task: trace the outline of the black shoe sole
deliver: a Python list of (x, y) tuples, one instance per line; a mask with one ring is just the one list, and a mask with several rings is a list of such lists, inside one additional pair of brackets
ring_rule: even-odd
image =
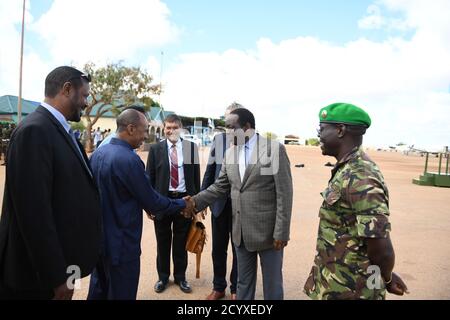
[(191, 293), (192, 291), (192, 289), (187, 290), (185, 289), (180, 288), (182, 292), (187, 293)]

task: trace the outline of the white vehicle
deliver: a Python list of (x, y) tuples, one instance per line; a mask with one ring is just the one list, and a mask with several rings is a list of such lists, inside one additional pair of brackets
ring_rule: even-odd
[(182, 135), (182, 139), (183, 139), (193, 142), (199, 147), (202, 145), (202, 140), (200, 139), (196, 136), (188, 134), (184, 134), (186, 135)]
[(407, 145), (403, 145), (389, 146), (390, 149), (396, 152), (401, 152), (406, 155), (409, 155), (410, 153), (417, 154), (421, 155), (422, 157), (426, 154), (428, 153), (432, 156), (438, 157), (440, 153), (445, 153), (448, 151), (448, 147), (438, 148), (439, 147), (425, 148), (416, 148), (414, 144), (409, 146)]

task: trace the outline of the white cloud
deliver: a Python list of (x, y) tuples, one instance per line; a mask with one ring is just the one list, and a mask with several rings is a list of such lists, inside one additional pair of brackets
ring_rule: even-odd
[[(169, 20), (170, 12), (166, 5), (160, 0), (127, 0), (124, 6), (124, 1), (80, 0), (75, 3), (64, 0), (54, 0), (49, 10), (36, 20), (30, 13), (32, 3), (28, 0), (27, 5), (24, 64), (23, 94), (24, 98), (39, 100), (43, 98), (44, 80), (49, 71), (59, 65), (66, 64), (76, 66), (80, 68), (88, 61), (93, 61), (100, 65), (124, 59), (126, 63), (134, 59), (138, 61), (138, 55), (148, 49), (160, 46), (176, 40), (179, 32), (176, 26)], [(22, 5), (20, 1), (0, 0), (0, 41), (2, 45), (0, 52), (0, 95), (9, 94), (18, 95), (19, 71), (20, 35), (20, 25), (22, 17)], [(28, 40), (37, 36), (40, 41), (39, 47), (31, 47)]]
[(408, 19), (391, 18), (383, 15), (380, 6), (373, 4), (368, 7), (367, 11), (367, 15), (358, 21), (358, 26), (362, 29), (380, 29), (395, 30), (406, 31), (415, 27)]
[[(419, 144), (450, 144), (449, 112), (450, 98), (450, 47), (448, 43), (450, 28), (450, 19), (445, 19), (445, 13), (450, 12), (450, 1), (440, 1), (438, 5), (426, 6), (422, 0), (376, 1), (369, 13), (379, 14), (380, 19), (385, 19), (381, 12), (392, 10), (400, 11), (406, 19), (397, 22), (403, 26), (415, 27), (415, 34), (411, 39), (391, 38), (381, 42), (370, 41), (362, 38), (343, 45), (333, 45), (316, 38), (302, 37), (274, 43), (269, 39), (260, 39), (254, 51), (228, 50), (224, 52), (192, 53), (180, 56), (181, 62), (173, 65), (164, 77), (166, 86), (163, 99), (166, 108), (182, 113), (189, 111), (190, 115), (220, 116), (228, 104), (236, 100), (245, 105), (255, 113), (257, 125), (261, 131), (273, 131), (279, 134), (295, 133), (307, 138), (313, 136), (317, 125), (317, 113), (320, 107), (339, 101), (351, 102), (364, 107), (371, 115), (374, 121), (366, 137), (366, 143), (374, 145), (381, 145), (403, 141)], [(388, 17), (389, 25), (379, 22), (372, 22), (391, 29), (393, 20)]]
[(372, 5), (368, 7), (367, 11), (368, 15), (363, 18), (358, 22), (358, 26), (363, 29), (379, 29), (385, 26), (386, 24), (386, 20), (381, 14), (381, 9), (376, 5)]
[[(2, 45), (0, 52), (0, 95), (18, 95), (19, 79), (20, 51), (20, 28), (22, 20), (22, 3), (17, 1), (0, 0), (0, 42)], [(30, 99), (38, 99), (42, 98), (44, 84), (43, 79), (48, 71), (47, 65), (32, 49), (27, 46), (25, 36), (24, 60), (23, 62), (24, 70), (30, 70), (24, 72), (23, 83), (23, 97)], [(30, 13), (31, 3), (27, 0), (25, 21), (27, 29), (33, 21), (33, 17)]]
[(160, 64), (161, 57), (159, 61), (155, 56), (151, 56), (149, 57), (148, 57), (146, 62), (143, 66), (143, 69), (147, 72), (153, 77), (153, 81), (155, 84), (160, 82), (161, 78), (161, 62)]
[(163, 45), (175, 40), (179, 32), (176, 26), (169, 21), (170, 12), (167, 6), (159, 0), (131, 0), (123, 1), (113, 0), (109, 1), (101, 0), (79, 0), (75, 2), (69, 2), (65, 0), (54, 0), (50, 10), (46, 13), (34, 24), (33, 28), (47, 43), (54, 60), (66, 63), (74, 62), (80, 64), (91, 61), (104, 63), (108, 61), (112, 62), (122, 59), (130, 59), (142, 50)]

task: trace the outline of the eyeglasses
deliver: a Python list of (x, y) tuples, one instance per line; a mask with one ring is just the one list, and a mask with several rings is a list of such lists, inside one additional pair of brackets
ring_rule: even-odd
[[(350, 126), (345, 124), (339, 123), (327, 123), (327, 125), (333, 125), (335, 127), (352, 127)], [(322, 127), (320, 125), (317, 129), (316, 127), (317, 134), (320, 136), (322, 132), (323, 132), (326, 127)]]
[(316, 128), (317, 133), (319, 137), (320, 137), (320, 136), (325, 128), (326, 127), (322, 127), (320, 126)]

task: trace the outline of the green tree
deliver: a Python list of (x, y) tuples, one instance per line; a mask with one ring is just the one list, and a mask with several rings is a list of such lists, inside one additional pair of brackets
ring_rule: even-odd
[(215, 127), (223, 127), (224, 129), (225, 125), (225, 121), (221, 119), (214, 119), (214, 123)]
[[(151, 97), (161, 93), (161, 88), (159, 84), (157, 85), (152, 84), (153, 79), (151, 75), (147, 73), (139, 67), (131, 67), (123, 66), (121, 62), (108, 64), (107, 66), (98, 68), (92, 63), (87, 63), (83, 70), (92, 76), (91, 91), (91, 95), (88, 106), (85, 110), (86, 122), (87, 122), (86, 129), (88, 133), (90, 133), (98, 119), (108, 112), (112, 112), (116, 116), (126, 107), (135, 104), (142, 105), (147, 112), (153, 106), (158, 105)], [(90, 152), (93, 148), (92, 137), (88, 134), (85, 147)]]
[(274, 140), (276, 140), (278, 138), (276, 134), (271, 132), (266, 132), (261, 135), (267, 139)]
[(81, 132), (85, 130), (86, 128), (86, 127), (82, 121), (78, 122), (70, 122), (70, 123), (71, 128), (73, 131), (78, 130)]
[(319, 146), (320, 144), (320, 142), (318, 138), (311, 138), (307, 140), (307, 145), (314, 146)]

